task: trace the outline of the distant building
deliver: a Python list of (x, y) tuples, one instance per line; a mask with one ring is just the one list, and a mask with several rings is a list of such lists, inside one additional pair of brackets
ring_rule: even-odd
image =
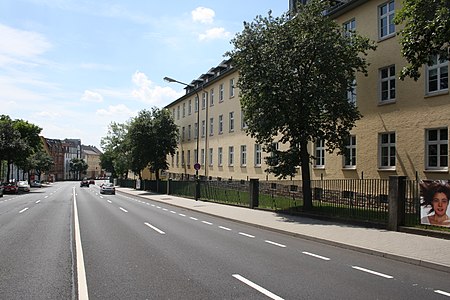
[(81, 153), (81, 157), (88, 165), (88, 167), (86, 177), (90, 178), (103, 177), (104, 173), (100, 165), (100, 156), (102, 153), (99, 149), (94, 146), (88, 145), (82, 145), (81, 148), (82, 149)]
[(48, 181), (60, 181), (65, 179), (64, 158), (65, 149), (64, 149), (62, 141), (57, 139), (52, 139), (41, 137), (45, 151), (52, 157), (53, 161), (53, 165), (48, 173)]

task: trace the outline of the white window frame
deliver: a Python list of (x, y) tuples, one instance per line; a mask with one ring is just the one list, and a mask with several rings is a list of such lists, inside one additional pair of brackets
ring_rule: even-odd
[(325, 168), (325, 140), (321, 139), (319, 140), (317, 140), (314, 144), (315, 161), (314, 166), (316, 168), (321, 169)]
[(223, 115), (219, 115), (219, 119), (218, 134), (223, 134)]
[(262, 146), (259, 144), (255, 144), (254, 164), (255, 166), (256, 167), (261, 167), (262, 161)]
[(198, 131), (199, 127), (198, 129), (199, 124), (198, 123), (194, 123), (194, 139), (198, 139), (199, 129)]
[(350, 135), (345, 147), (347, 152), (344, 156), (343, 159), (343, 167), (346, 169), (354, 169), (356, 168), (357, 158), (357, 142), (356, 135)]
[(247, 146), (245, 145), (241, 145), (240, 149), (241, 153), (240, 158), (241, 158), (240, 163), (241, 167), (246, 167), (247, 163)]
[[(396, 142), (397, 138), (395, 132), (385, 132), (379, 134), (379, 146), (378, 150), (379, 156), (379, 169), (395, 170), (396, 166)], [(385, 163), (384, 159), (387, 159), (387, 162)], [(387, 138), (385, 142), (384, 138)]]
[[(379, 69), (379, 89), (380, 93), (379, 100), (380, 103), (395, 102), (396, 96), (396, 73), (395, 65), (392, 65)], [(383, 93), (387, 93), (387, 98), (383, 100)], [(385, 84), (387, 88), (386, 89), (382, 86)], [(386, 72), (386, 76), (383, 75), (384, 72)]]
[(354, 18), (348, 21), (343, 24), (343, 28), (345, 36), (352, 36), (353, 33), (356, 29), (356, 21)]
[(205, 137), (206, 131), (206, 121), (204, 120), (200, 121), (202, 122), (201, 125), (202, 126), (201, 129), (201, 136), (202, 138)]
[(199, 97), (197, 96), (195, 96), (194, 101), (194, 111), (197, 112), (199, 111)]
[[(427, 73), (426, 84), (426, 93), (429, 94), (439, 93), (444, 91), (448, 91), (448, 67), (449, 65), (448, 60), (441, 61), (440, 57), (437, 55), (432, 57), (433, 65), (427, 65), (427, 70), (426, 75)], [(436, 89), (431, 91), (430, 88), (430, 82), (432, 77), (436, 77), (435, 82), (436, 80)], [(436, 74), (432, 76), (431, 75), (432, 72), (435, 72)]]
[(224, 148), (220, 147), (218, 149), (218, 165), (219, 167), (223, 166), (223, 149)]
[[(448, 171), (448, 161), (449, 157), (448, 150), (448, 128), (443, 127), (443, 128), (426, 129), (425, 134), (425, 139), (426, 147), (425, 151), (426, 155), (426, 170)], [(432, 131), (436, 131), (436, 139), (430, 140), (430, 134)], [(430, 163), (432, 157), (435, 157), (436, 165), (431, 166)], [(431, 147), (435, 147), (435, 150), (431, 151)], [(443, 136), (444, 130), (446, 134), (446, 137)]]
[(188, 104), (188, 115), (191, 115), (192, 113), (192, 101), (193, 100), (189, 99)]
[(203, 92), (202, 95), (202, 109), (203, 111), (206, 107), (207, 103), (207, 92)]
[(219, 86), (219, 102), (223, 102), (224, 98), (224, 85), (222, 82)]
[[(395, 0), (391, 0), (384, 3), (378, 7), (378, 11), (379, 21), (378, 19), (379, 27), (379, 37), (380, 39), (384, 39), (393, 36), (395, 33), (395, 25), (393, 21), (393, 20), (395, 16)], [(384, 27), (383, 24), (384, 20), (386, 22)], [(384, 32), (383, 28), (387, 30)], [(382, 11), (385, 10), (384, 12)]]
[(234, 132), (234, 112), (230, 112), (229, 115), (229, 132)]
[(214, 106), (214, 89), (213, 87), (210, 91), (210, 106)]
[(200, 157), (201, 161), (201, 165), (204, 166), (205, 164), (205, 149), (202, 148), (201, 151), (201, 159)]
[(241, 111), (241, 129), (247, 129), (248, 127), (246, 122), (245, 121), (244, 113), (242, 109)]
[(233, 77), (231, 80), (230, 78), (230, 93), (229, 97), (232, 98), (235, 96), (235, 88), (234, 84), (235, 80)]
[(234, 166), (234, 148), (233, 146), (229, 146), (228, 164), (230, 166)]
[(209, 163), (209, 166), (213, 166), (213, 148), (209, 148), (209, 161), (208, 159)]
[(214, 118), (211, 117), (210, 120), (210, 122), (209, 135), (212, 136), (214, 135)]
[(196, 149), (194, 149), (194, 157), (195, 163), (198, 163), (198, 150)]

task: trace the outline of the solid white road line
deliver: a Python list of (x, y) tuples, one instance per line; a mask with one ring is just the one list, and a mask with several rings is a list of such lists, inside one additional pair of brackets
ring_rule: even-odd
[(29, 207), (25, 208), (18, 212), (21, 213), (22, 213), (28, 210), (30, 208), (27, 208)]
[(434, 292), (445, 296), (450, 297), (450, 293), (448, 292), (447, 292), (440, 290), (435, 290)]
[(165, 232), (161, 230), (146, 222), (144, 224), (157, 232), (161, 234), (165, 234)]
[(127, 210), (121, 207), (119, 207), (119, 209), (126, 213), (129, 212)]
[(213, 225), (214, 224), (206, 221), (202, 221), (202, 223), (209, 225)]
[(238, 274), (233, 274), (232, 276), (237, 279), (263, 294), (272, 299), (281, 300), (283, 300), (284, 299), (280, 297), (267, 290), (260, 286), (254, 283)]
[(250, 238), (255, 238), (255, 236), (241, 232), (237, 233), (239, 234)]
[(265, 240), (265, 242), (279, 247), (285, 248), (287, 246), (282, 244), (281, 244), (274, 242), (273, 242), (269, 240)]
[(311, 256), (317, 258), (324, 260), (328, 260), (327, 261), (331, 259), (329, 258), (315, 254), (308, 252), (302, 252), (303, 254)]
[(219, 228), (224, 230), (231, 231), (232, 229), (222, 226), (219, 226)]
[(365, 272), (382, 277), (389, 279), (391, 279), (394, 277), (389, 275), (388, 275), (374, 271), (360, 267), (356, 266), (352, 266), (352, 268)]
[(75, 188), (73, 188), (73, 198), (74, 208), (75, 242), (76, 254), (77, 270), (77, 274), (78, 284), (77, 282), (78, 290), (78, 299), (83, 300), (89, 300), (86, 276), (84, 263), (84, 259), (81, 241), (80, 231), (79, 226), (79, 221), (77, 208), (75, 192)]

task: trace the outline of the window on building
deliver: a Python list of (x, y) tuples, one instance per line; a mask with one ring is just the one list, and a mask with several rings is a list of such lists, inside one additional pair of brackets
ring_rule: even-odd
[(430, 129), (426, 130), (426, 168), (430, 170), (448, 170), (448, 128), (441, 128), (439, 129)]
[(187, 150), (187, 166), (190, 167), (191, 163), (191, 150)]
[(247, 146), (245, 145), (241, 145), (240, 149), (241, 151), (240, 155), (241, 163), (240, 161), (241, 165), (241, 166), (245, 167), (247, 163)]
[(183, 119), (186, 115), (186, 103), (185, 102), (183, 104), (182, 115)]
[(177, 120), (181, 119), (180, 118), (180, 107), (178, 104), (177, 109)]
[(198, 157), (199, 159), (198, 154), (198, 150), (196, 149), (194, 149), (194, 159), (195, 163), (198, 163), (199, 162)]
[(223, 83), (219, 85), (219, 102), (222, 102), (224, 99), (224, 85)]
[(201, 159), (200, 157), (201, 161), (201, 165), (204, 166), (205, 164), (205, 149), (201, 149)]
[(198, 112), (199, 110), (199, 99), (197, 95), (194, 99), (194, 108), (195, 112)]
[(344, 35), (345, 34), (347, 36), (351, 36), (355, 30), (356, 28), (356, 23), (355, 19), (353, 19), (343, 24)]
[(380, 168), (387, 169), (391, 169), (395, 168), (396, 164), (396, 138), (395, 133), (391, 132), (389, 133), (383, 133), (379, 135), (379, 160)]
[(315, 142), (315, 165), (313, 165), (317, 168), (324, 168), (325, 166), (325, 141), (322, 139)]
[(234, 148), (233, 146), (229, 146), (229, 151), (228, 164), (229, 166), (233, 166), (234, 164)]
[(391, 0), (379, 6), (379, 36), (380, 38), (384, 38), (393, 35), (395, 32), (395, 26), (394, 22), (395, 10), (394, 0)]
[(192, 101), (193, 100), (189, 99), (188, 104), (188, 115), (191, 115), (192, 113)]
[(210, 106), (214, 106), (214, 89), (211, 89), (210, 92)]
[(185, 139), (185, 128), (183, 125), (182, 130), (182, 141), (186, 140)]
[(356, 96), (356, 79), (354, 79), (351, 87), (347, 92), (347, 98), (348, 102), (356, 106), (357, 97)]
[(185, 166), (185, 154), (184, 150), (182, 150), (181, 155), (181, 165), (184, 166)]
[(175, 121), (175, 108), (173, 108), (172, 111), (172, 117)]
[(191, 140), (191, 125), (188, 125), (188, 133), (187, 131), (188, 140)]
[(179, 167), (179, 151), (177, 151), (176, 154), (176, 166)]
[(235, 95), (235, 79), (233, 78), (231, 79), (230, 80), (230, 98), (234, 97)]
[(255, 167), (260, 167), (262, 162), (262, 146), (259, 144), (255, 144), (255, 148), (254, 163)]
[(223, 133), (223, 115), (219, 115), (219, 120), (218, 129), (218, 133), (221, 134)]
[(380, 90), (381, 102), (390, 101), (394, 101), (396, 96), (395, 93), (396, 76), (395, 73), (395, 65), (391, 66), (380, 69)]
[(241, 129), (247, 129), (247, 126), (248, 128), (246, 121), (245, 123), (245, 118), (244, 113), (241, 109)]
[(209, 156), (208, 161), (210, 166), (213, 166), (213, 148), (209, 148)]
[(220, 168), (223, 164), (223, 148), (221, 147), (220, 146), (217, 150), (217, 162)]
[(202, 94), (202, 109), (205, 109), (207, 104), (207, 94), (208, 93), (204, 92)]
[(209, 134), (210, 136), (214, 135), (214, 118), (210, 118)]
[(448, 60), (442, 59), (438, 56), (433, 56), (431, 60), (432, 64), (427, 66), (427, 93), (432, 93), (442, 91), (448, 91)]
[(218, 166), (222, 166), (223, 164), (223, 149), (224, 148), (220, 147), (218, 149)]
[(230, 112), (229, 115), (229, 131), (232, 132), (234, 131), (234, 112)]
[(197, 139), (198, 139), (198, 132), (199, 134), (198, 127), (198, 123), (195, 123), (194, 126), (194, 138)]
[(206, 121), (204, 120), (200, 121), (202, 122), (201, 125), (201, 137), (205, 137), (206, 131)]
[(355, 168), (356, 166), (356, 141), (356, 137), (355, 135), (351, 135), (348, 140), (346, 146), (346, 152), (344, 156), (344, 168)]

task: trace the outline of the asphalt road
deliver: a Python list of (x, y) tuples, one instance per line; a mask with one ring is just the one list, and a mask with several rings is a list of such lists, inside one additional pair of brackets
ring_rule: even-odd
[[(0, 299), (74, 299), (86, 292), (90, 299), (450, 299), (450, 274), (301, 239), (170, 206), (119, 193), (115, 195), (100, 195), (98, 186), (80, 188), (78, 183), (65, 182), (18, 196), (7, 195), (0, 199)], [(73, 239), (79, 230), (83, 256), (74, 260), (77, 242)], [(76, 202), (78, 220), (71, 212)]]

